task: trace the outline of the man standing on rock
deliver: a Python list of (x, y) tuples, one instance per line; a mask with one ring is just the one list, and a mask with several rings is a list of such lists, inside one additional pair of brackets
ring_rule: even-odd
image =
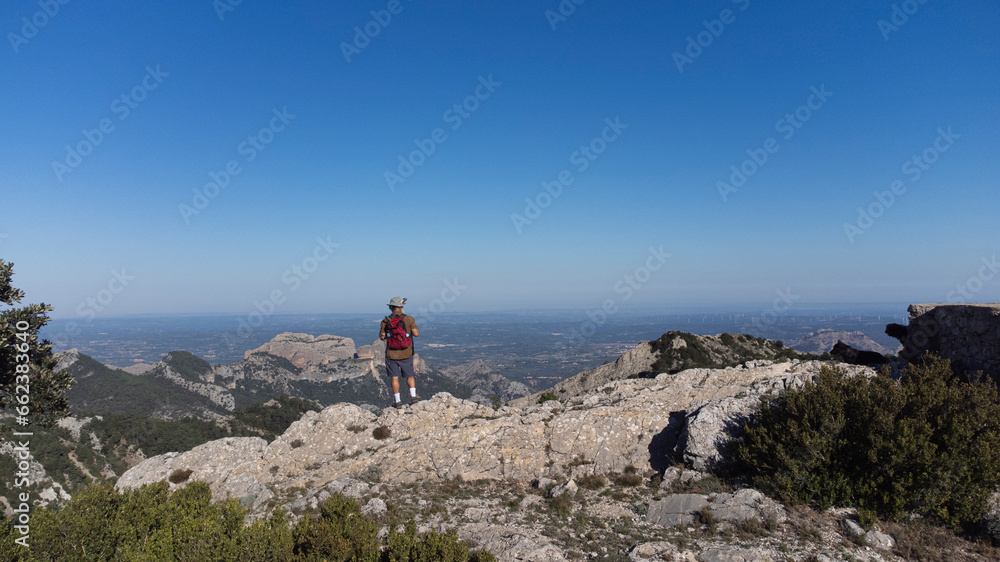
[(385, 363), (387, 372), (391, 379), (391, 386), (394, 397), (394, 407), (400, 410), (403, 406), (400, 396), (399, 375), (405, 376), (410, 395), (410, 404), (415, 403), (421, 399), (416, 393), (415, 384), (413, 337), (419, 336), (419, 330), (413, 317), (405, 314), (403, 308), (407, 299), (399, 297), (393, 297), (388, 305), (391, 310), (391, 315), (384, 318), (381, 323), (378, 339), (386, 341)]

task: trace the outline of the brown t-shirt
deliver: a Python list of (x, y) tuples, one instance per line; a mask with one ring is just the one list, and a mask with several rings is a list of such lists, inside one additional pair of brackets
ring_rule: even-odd
[[(411, 346), (406, 349), (389, 349), (387, 339), (386, 342), (386, 358), (396, 360), (403, 360), (408, 358), (413, 355), (414, 351), (412, 343), (413, 331), (417, 328), (414, 317), (404, 314), (403, 319), (406, 330), (411, 336)], [(380, 335), (387, 334), (388, 324), (386, 318), (383, 318), (380, 327)]]

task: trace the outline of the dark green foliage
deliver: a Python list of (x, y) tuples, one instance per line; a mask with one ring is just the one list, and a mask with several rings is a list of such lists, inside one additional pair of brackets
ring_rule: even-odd
[(304, 560), (355, 561), (364, 562), (375, 562), (379, 556), (378, 524), (361, 514), (356, 499), (335, 495), (327, 499), (321, 507), (321, 514), (303, 517), (293, 530), (295, 546), (294, 551), (297, 558)]
[(643, 480), (643, 477), (633, 471), (626, 470), (615, 477), (616, 484), (626, 487), (636, 487), (642, 484)]
[(406, 523), (404, 533), (391, 532), (388, 541), (388, 546), (383, 556), (383, 560), (390, 562), (463, 562), (468, 561), (495, 562), (495, 558), (488, 552), (481, 552), (471, 555), (468, 546), (458, 540), (457, 535), (452, 529), (445, 533), (431, 533), (423, 535), (417, 535), (415, 523), (411, 520)]
[(69, 431), (60, 427), (51, 427), (47, 431), (37, 427), (29, 426), (26, 430), (34, 434), (30, 440), (30, 451), (35, 460), (44, 466), (48, 476), (62, 485), (71, 492), (88, 481), (83, 473), (70, 457), (72, 437)]
[(579, 486), (585, 489), (593, 490), (597, 490), (604, 487), (606, 483), (604, 476), (597, 474), (590, 474), (582, 476), (578, 480)]
[(568, 493), (563, 493), (559, 495), (551, 498), (548, 501), (550, 509), (557, 515), (561, 517), (567, 517), (571, 514), (572, 506), (572, 496)]
[[(671, 331), (650, 342), (652, 350), (658, 355), (651, 368), (652, 373), (675, 373), (688, 368), (721, 368), (738, 365), (750, 360), (765, 359), (778, 361), (792, 359), (808, 360), (829, 358), (829, 355), (821, 356), (803, 353), (787, 347), (781, 341), (773, 341), (744, 334), (721, 334), (718, 339), (722, 346), (709, 346), (703, 337), (680, 331)], [(678, 337), (682, 339), (686, 345), (678, 347), (673, 347), (673, 341)]]
[(103, 415), (103, 419), (92, 419), (84, 428), (83, 432), (93, 432), (104, 445), (106, 454), (108, 448), (117, 446), (123, 442), (138, 447), (148, 457), (168, 452), (184, 452), (209, 441), (230, 436), (230, 431), (213, 422), (192, 418), (186, 418), (175, 421), (166, 421), (135, 415), (113, 415)]
[(541, 404), (547, 401), (554, 400), (558, 400), (558, 396), (551, 391), (545, 391), (538, 396), (537, 403)]
[[(13, 264), (0, 259), (0, 349), (0, 409), (6, 409), (7, 413), (15, 413), (16, 406), (27, 406), (27, 418), (33, 423), (50, 428), (58, 419), (68, 414), (67, 389), (73, 384), (72, 376), (65, 370), (53, 372), (57, 362), (52, 353), (51, 341), (38, 339), (38, 331), (49, 322), (47, 313), (53, 310), (51, 306), (44, 303), (29, 305), (19, 308), (13, 308), (24, 296), (24, 292), (12, 286)], [(30, 403), (22, 404), (18, 402), (18, 396), (30, 396)], [(26, 323), (26, 329), (17, 329), (18, 323)], [(19, 368), (28, 371), (18, 373)]]
[(169, 366), (171, 370), (183, 378), (193, 382), (203, 383), (207, 380), (205, 376), (212, 370), (212, 366), (205, 360), (186, 351), (172, 351), (163, 358), (162, 362)]
[(285, 431), (294, 422), (301, 418), (306, 411), (321, 411), (320, 407), (312, 401), (287, 396), (283, 396), (277, 399), (277, 404), (266, 406), (260, 403), (238, 408), (233, 413), (232, 427), (234, 435), (248, 435), (259, 434), (270, 442)]
[[(101, 453), (106, 456), (118, 475), (127, 468), (123, 459), (130, 447), (140, 449), (148, 457), (168, 452), (184, 452), (209, 441), (226, 437), (260, 436), (270, 441), (283, 432), (306, 411), (319, 409), (311, 401), (283, 396), (277, 400), (277, 404), (267, 405), (259, 404), (237, 409), (229, 426), (195, 418), (167, 421), (136, 415), (104, 414), (101, 419), (93, 418), (82, 430), (84, 436), (94, 433), (103, 445)], [(78, 448), (78, 456), (82, 449), (87, 456), (86, 449), (91, 448), (88, 438), (84, 437)]]
[(751, 416), (744, 435), (733, 443), (729, 470), (748, 479), (751, 485), (787, 503), (810, 503), (825, 508), (833, 505), (858, 506), (869, 522), (875, 514), (888, 519), (899, 519), (909, 511), (928, 515), (955, 526), (971, 524), (983, 515), (988, 497), (1000, 482), (1000, 406), (995, 385), (987, 378), (965, 381), (953, 374), (949, 362), (930, 355), (923, 364), (907, 366), (898, 382), (883, 374), (872, 379), (846, 376), (840, 371), (824, 367), (817, 380), (772, 401), (765, 401), (760, 411)]
[(317, 514), (306, 514), (294, 528), (290, 528), (281, 512), (276, 510), (268, 519), (245, 525), (246, 511), (236, 499), (212, 504), (210, 487), (203, 482), (194, 482), (171, 493), (166, 482), (120, 491), (110, 483), (87, 486), (60, 510), (37, 508), (31, 518), (30, 550), (13, 543), (18, 534), (0, 520), (0, 548), (5, 560), (185, 560), (276, 561), (349, 560), (373, 562), (383, 560), (416, 561), (496, 562), (487, 551), (470, 555), (468, 547), (459, 541), (455, 532), (418, 535), (412, 520), (403, 533), (391, 533), (387, 543), (377, 539), (378, 524), (361, 513), (355, 500), (336, 495), (328, 499)]
[(78, 382), (67, 392), (71, 411), (78, 416), (108, 413), (148, 416), (157, 411), (164, 410), (184, 415), (199, 414), (205, 410), (225, 415), (229, 413), (220, 406), (211, 402), (208, 398), (186, 390), (171, 381), (155, 376), (135, 376), (121, 370), (109, 368), (82, 353), (77, 360), (67, 369)]

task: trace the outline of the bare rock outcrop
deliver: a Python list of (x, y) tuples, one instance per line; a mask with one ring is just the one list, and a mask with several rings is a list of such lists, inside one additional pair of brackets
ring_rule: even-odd
[[(643, 342), (624, 353), (612, 363), (608, 363), (591, 370), (580, 373), (555, 385), (545, 392), (554, 392), (561, 400), (585, 395), (598, 388), (615, 381), (632, 378), (642, 374), (651, 372), (651, 366), (657, 357), (649, 342)], [(511, 401), (510, 406), (523, 407), (537, 403), (539, 396), (543, 393), (539, 392)]]
[[(192, 478), (199, 478), (202, 463), (211, 470), (214, 493), (247, 496), (247, 490), (265, 488), (276, 494), (297, 487), (313, 489), (342, 478), (365, 478), (396, 482), (506, 479), (529, 482), (546, 475), (567, 474), (571, 477), (619, 472), (630, 466), (663, 470), (672, 463), (679, 444), (669, 433), (673, 414), (696, 413), (689, 421), (697, 428), (688, 431), (688, 445), (704, 442), (709, 450), (720, 440), (707, 434), (724, 431), (735, 411), (724, 409), (709, 420), (706, 406), (741, 395), (748, 405), (760, 394), (785, 388), (818, 373), (821, 363), (792, 361), (729, 369), (695, 369), (649, 379), (633, 379), (610, 382), (593, 394), (562, 404), (553, 400), (541, 405), (495, 409), (442, 393), (401, 411), (386, 408), (379, 416), (352, 404), (338, 403), (319, 412), (309, 412), (268, 446), (213, 442), (183, 454), (159, 455), (133, 468), (120, 481), (120, 485), (138, 485), (163, 479), (174, 469), (193, 469)], [(710, 458), (710, 451), (698, 453), (697, 458)]]
[(909, 319), (906, 327), (891, 323), (887, 328), (887, 333), (899, 339), (902, 345), (899, 357), (912, 362), (929, 350), (951, 361), (954, 367), (960, 370), (976, 371), (981, 370), (993, 376), (994, 380), (1000, 379), (1000, 304), (914, 304), (909, 306)]
[(871, 351), (884, 355), (892, 354), (893, 350), (883, 346), (860, 331), (845, 331), (829, 329), (820, 329), (788, 342), (789, 346), (806, 353), (823, 353), (830, 352), (835, 344), (840, 341), (858, 350)]
[[(693, 403), (689, 409), (684, 426), (678, 437), (678, 449), (683, 451), (683, 459), (686, 464), (701, 471), (713, 468), (722, 456), (729, 436), (739, 430), (747, 420), (749, 415), (759, 405), (761, 397), (780, 394), (784, 390), (799, 388), (819, 372), (820, 362), (799, 363), (800, 368), (765, 378), (760, 378), (749, 384), (744, 392), (728, 396), (707, 399)], [(745, 371), (780, 368), (784, 364), (766, 361), (753, 361), (740, 367), (724, 370)], [(848, 376), (875, 376), (876, 372), (871, 367), (839, 364)]]
[(313, 336), (308, 334), (285, 332), (276, 336), (268, 342), (253, 350), (246, 351), (244, 355), (245, 360), (255, 353), (264, 353), (284, 358), (291, 362), (295, 367), (304, 370), (312, 370), (340, 360), (355, 358), (356, 350), (353, 339), (332, 335)]
[(468, 399), (483, 404), (491, 404), (494, 396), (503, 402), (528, 395), (532, 392), (528, 386), (518, 382), (510, 380), (481, 360), (476, 361), (443, 369), (443, 375), (472, 389), (472, 394)]
[[(191, 356), (185, 352), (172, 352), (159, 361), (143, 376), (151, 376), (160, 377), (168, 380), (188, 391), (208, 398), (211, 402), (229, 411), (235, 410), (235, 398), (226, 388), (200, 379), (195, 375), (185, 370), (176, 364), (175, 355), (182, 354)], [(207, 372), (211, 372), (210, 366)]]

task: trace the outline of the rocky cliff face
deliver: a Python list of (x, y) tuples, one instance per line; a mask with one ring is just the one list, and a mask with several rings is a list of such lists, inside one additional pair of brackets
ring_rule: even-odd
[(467, 399), (482, 404), (491, 404), (495, 396), (501, 403), (531, 394), (529, 386), (508, 379), (481, 360), (468, 363), (441, 370), (443, 375), (472, 389), (472, 393)]
[(827, 329), (820, 329), (788, 343), (791, 348), (808, 353), (828, 353), (838, 341), (842, 342), (858, 350), (871, 351), (884, 355), (890, 355), (894, 351), (873, 340), (860, 331), (842, 331)]
[[(379, 414), (348, 404), (338, 404), (306, 415), (270, 444), (259, 438), (229, 438), (211, 442), (184, 453), (169, 453), (148, 459), (120, 477), (118, 487), (132, 487), (164, 479), (208, 481), (216, 498), (237, 497), (259, 517), (275, 506), (283, 506), (294, 520), (335, 492), (359, 499), (365, 512), (387, 525), (387, 503), (398, 513), (416, 516), (419, 531), (455, 529), (461, 538), (495, 553), (500, 561), (558, 561), (627, 553), (630, 560), (841, 560), (862, 555), (882, 560), (900, 560), (885, 551), (871, 551), (885, 536), (869, 530), (863, 539), (847, 539), (843, 515), (814, 515), (809, 522), (751, 490), (712, 494), (705, 491), (706, 473), (677, 466), (682, 459), (690, 467), (710, 466), (728, 427), (739, 423), (762, 395), (801, 384), (819, 370), (821, 362), (757, 362), (729, 369), (695, 369), (658, 377), (609, 381), (588, 394), (565, 401), (495, 410), (442, 393), (400, 412), (388, 408)], [(720, 533), (742, 533), (767, 526), (774, 535), (736, 542), (687, 530), (710, 508)], [(559, 510), (555, 501), (562, 496), (574, 498)], [(817, 539), (802, 540), (804, 524)], [(658, 486), (648, 480), (651, 474), (664, 475)], [(853, 368), (856, 374), (871, 374), (863, 368)], [(604, 482), (594, 489), (594, 477)], [(626, 477), (639, 479), (626, 485)]]
[(245, 359), (255, 353), (264, 353), (284, 358), (291, 362), (295, 367), (304, 371), (313, 370), (341, 360), (355, 358), (356, 350), (353, 339), (331, 335), (314, 336), (305, 334), (286, 332), (278, 335), (258, 348), (245, 352)]
[[(899, 339), (902, 345), (899, 357), (908, 360), (914, 360), (929, 350), (951, 360), (956, 369), (975, 371), (981, 370), (989, 374), (996, 380), (1000, 379), (1000, 304), (989, 304), (914, 304), (909, 306), (908, 326), (899, 328), (890, 334)], [(892, 332), (892, 327), (897, 325), (889, 325), (887, 333)]]
[[(823, 363), (793, 361), (778, 363), (763, 361), (727, 369), (692, 369), (671, 375), (604, 382), (592, 392), (566, 400), (520, 407), (506, 406), (497, 410), (443, 393), (401, 411), (386, 408), (379, 415), (347, 403), (336, 404), (318, 412), (310, 412), (270, 444), (258, 438), (225, 439), (208, 443), (182, 454), (173, 453), (148, 459), (125, 473), (118, 481), (118, 487), (132, 487), (165, 479), (177, 471), (192, 471), (189, 478), (208, 481), (216, 498), (237, 497), (259, 516), (278, 504), (292, 510), (319, 501), (334, 488), (362, 486), (367, 493), (379, 486), (403, 483), (426, 484), (465, 481), (519, 482), (526, 486), (540, 479), (565, 480), (627, 472), (631, 467), (662, 472), (683, 459), (695, 467), (711, 466), (728, 427), (739, 423), (762, 395), (800, 384), (817, 374)], [(519, 544), (529, 531), (515, 526), (506, 529), (507, 542)], [(862, 367), (845, 367), (855, 373), (874, 374)], [(643, 357), (641, 349), (629, 358)], [(500, 516), (485, 514), (481, 520)]]
[(539, 397), (546, 392), (553, 393), (561, 400), (583, 396), (610, 382), (633, 378), (650, 377), (665, 373), (674, 373), (693, 368), (719, 368), (738, 365), (750, 360), (796, 357), (802, 359), (813, 358), (786, 347), (782, 343), (742, 334), (707, 336), (675, 331), (669, 331), (656, 340), (641, 343), (612, 362), (574, 376), (557, 384), (550, 389), (510, 402), (516, 406), (526, 406), (537, 402)]

